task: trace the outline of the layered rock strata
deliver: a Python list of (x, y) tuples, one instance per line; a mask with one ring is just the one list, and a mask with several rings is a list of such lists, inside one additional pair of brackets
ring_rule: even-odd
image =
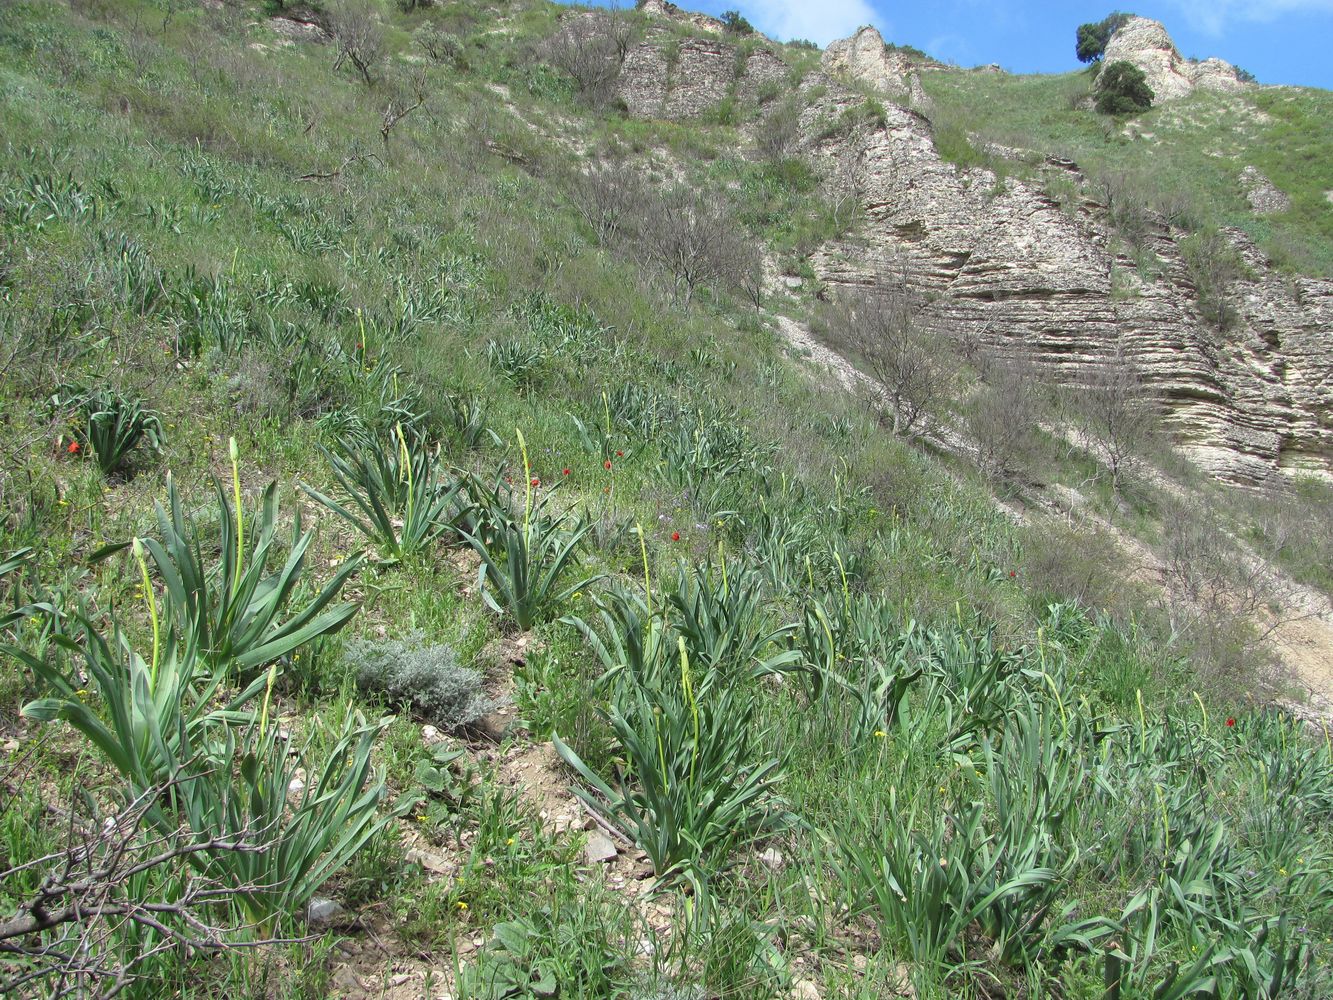
[[(1086, 198), (1062, 205), (1035, 184), (947, 163), (937, 154), (930, 121), (919, 112), (888, 102), (885, 123), (853, 136), (829, 128), (865, 98), (820, 71), (801, 82), (808, 102), (801, 121), (807, 154), (830, 176), (857, 176), (866, 221), (855, 234), (824, 246), (810, 261), (828, 288), (906, 280), (917, 292), (938, 325), (1043, 366), (1052, 378), (1075, 383), (1121, 349), (1130, 355), (1165, 406), (1168, 427), (1188, 453), (1220, 478), (1258, 482), (1277, 470), (1309, 472), (1333, 478), (1333, 281), (1279, 275), (1239, 230), (1226, 233), (1248, 268), (1226, 294), (1238, 320), (1223, 332), (1206, 322), (1179, 241), (1185, 234), (1162, 224), (1149, 234), (1139, 259), (1155, 260), (1142, 273), (1107, 223), (1106, 207)], [(760, 47), (742, 60), (726, 36), (678, 40), (651, 33), (626, 59), (620, 89), (630, 113), (646, 117), (697, 118), (727, 99), (752, 96), (787, 77), (779, 56)], [(891, 74), (878, 33), (862, 32), (826, 57), (831, 68), (854, 75), (868, 66)], [(1050, 157), (1042, 169), (1081, 181), (1076, 163)], [(1205, 86), (1214, 73), (1199, 70), (1194, 85)], [(907, 100), (900, 86), (885, 98)], [(1123, 36), (1119, 38), (1144, 38), (1141, 27)]]

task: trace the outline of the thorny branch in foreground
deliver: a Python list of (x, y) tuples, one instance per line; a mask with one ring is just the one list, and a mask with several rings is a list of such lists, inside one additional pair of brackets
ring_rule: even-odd
[(262, 852), (268, 848), (263, 831), (241, 830), (225, 837), (201, 836), (184, 827), (164, 836), (146, 830), (145, 816), (179, 781), (170, 781), (149, 789), (115, 813), (100, 820), (70, 811), (66, 846), (60, 851), (15, 865), (0, 873), (0, 886), (38, 869), (46, 872), (39, 886), (11, 913), (0, 918), (0, 950), (8, 969), (0, 978), (0, 996), (22, 996), (41, 990), (46, 996), (114, 997), (135, 982), (153, 978), (152, 962), (172, 950), (187, 956), (230, 949), (258, 947), (300, 941), (256, 934), (254, 926), (234, 919), (237, 909), (226, 904), (243, 893), (263, 887), (224, 884), (211, 877), (208, 858), (227, 852)]

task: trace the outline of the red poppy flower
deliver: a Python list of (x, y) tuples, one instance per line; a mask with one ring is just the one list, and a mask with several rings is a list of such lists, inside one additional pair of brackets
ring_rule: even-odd
[(671, 538), (673, 542), (680, 542), (680, 536), (679, 532), (673, 532)]
[(530, 482), (531, 487), (536, 487), (540, 486), (540, 481), (537, 477), (533, 477)]
[(1011, 570), (1010, 572), (1009, 570), (1009, 576), (1011, 579), (1016, 577), (1016, 571)]
[(604, 462), (604, 467), (607, 471), (612, 469), (612, 463), (609, 459)]
[(562, 470), (562, 474), (567, 477), (571, 475), (571, 471), (569, 468), (565, 468)]
[(80, 450), (80, 446), (77, 441), (71, 441), (67, 448), (67, 453), (72, 455), (77, 454)]
[(616, 456), (619, 457), (623, 457), (625, 453), (621, 450), (617, 450), (616, 452)]
[(1228, 718), (1226, 721), (1226, 727), (1233, 727), (1237, 724), (1235, 718)]

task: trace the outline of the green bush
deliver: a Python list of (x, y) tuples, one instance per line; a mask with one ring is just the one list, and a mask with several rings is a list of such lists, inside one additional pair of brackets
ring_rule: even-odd
[(738, 11), (733, 9), (724, 12), (721, 18), (725, 30), (729, 33), (747, 35), (755, 33), (751, 23)]
[(552, 738), (558, 753), (588, 787), (574, 790), (587, 807), (619, 824), (648, 856), (659, 879), (683, 877), (697, 881), (728, 866), (735, 851), (790, 828), (794, 820), (777, 791), (784, 773), (781, 759), (763, 756), (764, 735), (757, 717), (758, 704), (751, 691), (700, 675), (697, 688), (683, 637), (678, 638), (679, 672), (674, 672), (672, 659), (663, 655), (650, 674), (619, 673), (619, 689), (606, 716), (615, 733), (618, 754), (627, 762), (627, 769), (598, 774), (557, 735)]
[(510, 615), (519, 629), (526, 631), (545, 619), (548, 613), (572, 595), (599, 579), (600, 575), (588, 576), (561, 587), (562, 582), (578, 565), (580, 543), (593, 527), (585, 516), (576, 516), (567, 510), (555, 515), (546, 512), (555, 490), (548, 490), (534, 501), (533, 493), (541, 484), (532, 477), (525, 444), (520, 433), (519, 440), (524, 453), (525, 497), (522, 521), (514, 517), (512, 494), (501, 497), (499, 490), (484, 490), (473, 480), (470, 485), (475, 507), (468, 513), (473, 523), (459, 526), (459, 534), (480, 556), (478, 587), (486, 604), (498, 613)]
[(1141, 69), (1125, 61), (1117, 61), (1104, 67), (1097, 79), (1095, 104), (1099, 112), (1110, 115), (1129, 115), (1150, 109), (1155, 96)]
[[(89, 556), (94, 563), (133, 546), (142, 576), (141, 595), (148, 601), (157, 639), (159, 612), (164, 632), (169, 633), (211, 667), (247, 673), (282, 658), (313, 639), (337, 632), (357, 611), (359, 604), (335, 601), (346, 582), (362, 566), (362, 553), (352, 553), (316, 595), (300, 586), (312, 533), (303, 530), (299, 511), (293, 520), (290, 539), (280, 554), (276, 535), (279, 517), (276, 481), (264, 489), (259, 507), (249, 518), (251, 530), (247, 537), (235, 440), (231, 441), (232, 497), (215, 477), (218, 535), (185, 513), (172, 476), (167, 476), (167, 505), (155, 504), (160, 538), (139, 538), (106, 546)], [(162, 580), (162, 608), (156, 605), (147, 566), (150, 559)]]
[(127, 396), (111, 387), (63, 389), (49, 399), (54, 411), (70, 413), (73, 419), (71, 455), (81, 450), (92, 457), (106, 477), (125, 472), (132, 453), (141, 448), (155, 454), (162, 451), (164, 434), (159, 415), (145, 407), (142, 400)]
[(483, 690), (483, 675), (477, 670), (460, 666), (454, 648), (444, 644), (423, 645), (420, 631), (411, 631), (402, 638), (379, 641), (355, 640), (349, 644), (345, 655), (349, 664), (354, 667), (358, 683), (363, 689), (380, 692), (393, 704), (409, 703), (419, 715), (443, 730), (456, 730), (474, 724), (498, 705)]
[(1179, 247), (1195, 286), (1199, 310), (1205, 320), (1217, 330), (1225, 332), (1237, 322), (1239, 315), (1231, 294), (1234, 284), (1247, 274), (1248, 270), (1238, 252), (1222, 233), (1214, 231), (1197, 233), (1181, 241)]
[(444, 470), (438, 450), (432, 450), (419, 437), (406, 435), (399, 424), (390, 442), (365, 433), (351, 433), (338, 438), (336, 453), (320, 445), (346, 500), (340, 501), (302, 484), (301, 489), (375, 542), (389, 560), (399, 560), (429, 546), (450, 528), (459, 486)]

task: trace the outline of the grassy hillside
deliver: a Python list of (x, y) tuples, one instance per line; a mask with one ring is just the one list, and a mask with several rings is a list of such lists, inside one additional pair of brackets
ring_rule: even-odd
[[(571, 197), (578, 157), (627, 150), (638, 169), (712, 178), (747, 224), (790, 256), (832, 222), (806, 180), (769, 174), (737, 153), (737, 121), (669, 127), (588, 110), (532, 48), (557, 24), (552, 4), (374, 6), (385, 50), (369, 85), (326, 44), (284, 42), (259, 7), (84, 3), (9, 3), (0, 22), (0, 593), (0, 993), (212, 996), (707, 997), (1056, 996), (1325, 995), (1333, 920), (1333, 749), (1297, 722), (1246, 697), (1247, 677), (1206, 677), (1133, 583), (1109, 580), (1083, 541), (1016, 525), (995, 507), (986, 482), (891, 437), (859, 401), (815, 380), (786, 354), (763, 314), (740, 294), (706, 287), (687, 305), (663, 274), (600, 242)], [(411, 39), (432, 23), (458, 40), (455, 58), (427, 61)], [(585, 840), (607, 828), (620, 854), (608, 865), (585, 860)], [(384, 113), (412, 106), (419, 67), (426, 99), (383, 138)], [(333, 925), (307, 920), (313, 898), (343, 906)], [(573, 788), (601, 819), (574, 821)]]
[[(1333, 213), (1326, 195), (1333, 187), (1333, 95), (1321, 90), (1291, 87), (1265, 87), (1234, 95), (1200, 91), (1183, 100), (1160, 105), (1124, 124), (1088, 112), (1081, 104), (1091, 95), (1093, 69), (1059, 76), (1020, 76), (961, 70), (931, 71), (921, 77), (938, 119), (988, 141), (1074, 159), (1094, 180), (1121, 174), (1147, 205), (1164, 206), (1186, 228), (1233, 226), (1246, 231), (1280, 265), (1302, 273), (1333, 276)], [(1245, 166), (1255, 166), (1292, 199), (1291, 210), (1269, 217), (1257, 218), (1245, 199), (1239, 175)]]

